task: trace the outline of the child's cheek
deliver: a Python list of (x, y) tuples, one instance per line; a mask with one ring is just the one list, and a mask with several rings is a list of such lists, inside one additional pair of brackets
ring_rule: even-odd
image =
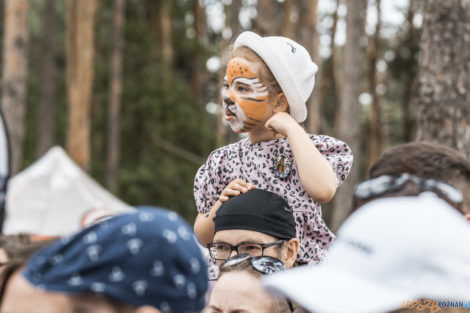
[(237, 102), (241, 108), (244, 112), (248, 122), (256, 125), (263, 121), (266, 113), (266, 109), (267, 107), (266, 103), (259, 103), (254, 101), (246, 100), (242, 100), (238, 102)]

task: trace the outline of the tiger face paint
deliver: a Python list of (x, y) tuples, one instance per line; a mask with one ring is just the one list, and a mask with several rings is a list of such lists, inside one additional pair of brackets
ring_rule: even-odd
[(267, 110), (268, 100), (268, 88), (261, 82), (257, 76), (257, 66), (261, 66), (260, 65), (239, 57), (230, 59), (228, 63), (224, 80), (224, 102), (225, 118), (229, 123), (233, 131), (238, 133), (245, 132), (249, 132), (260, 124), (264, 123)]

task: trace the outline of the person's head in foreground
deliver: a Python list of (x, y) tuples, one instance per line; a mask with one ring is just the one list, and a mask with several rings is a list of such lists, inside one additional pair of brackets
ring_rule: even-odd
[(223, 93), (225, 116), (233, 131), (238, 133), (247, 132), (252, 135), (260, 132), (264, 133), (268, 131), (264, 126), (267, 120), (273, 115), (280, 112), (288, 112), (296, 122), (301, 123), (306, 119), (307, 111), (305, 103), (311, 94), (315, 81), (314, 77), (318, 67), (311, 59), (310, 55), (304, 47), (289, 38), (276, 36), (262, 37), (252, 32), (246, 31), (239, 35), (236, 40), (227, 65), (224, 81), (225, 89)]
[(253, 257), (247, 254), (240, 254), (223, 262), (220, 266), (219, 279), (215, 285), (209, 301), (209, 309), (214, 313), (233, 313), (237, 312), (256, 313), (281, 313), (294, 311), (292, 303), (281, 298), (276, 298), (268, 294), (262, 287), (259, 278), (264, 275), (278, 272), (285, 269), (285, 265), (278, 259), (267, 256), (263, 256)]
[(207, 244), (210, 256), (220, 264), (225, 260), (237, 254), (247, 253), (253, 256), (270, 256), (280, 259), (288, 268), (293, 266), (299, 249), (299, 242), (296, 238), (295, 222), (291, 209), (283, 198), (271, 192), (259, 189), (254, 189), (230, 199), (222, 204), (214, 219), (215, 231), (213, 243)]
[(297, 268), (288, 272), (275, 274), (265, 279), (264, 286), (271, 292), (289, 297), (312, 312), (341, 312), (356, 313), (388, 312), (400, 308), (403, 302), (423, 299), (449, 301), (467, 301), (470, 293), (470, 250), (467, 245), (470, 234), (470, 226), (463, 216), (441, 199), (431, 192), (425, 192), (417, 196), (384, 198), (372, 201), (366, 204), (348, 218), (338, 231), (338, 239), (332, 247), (324, 263), (317, 266)]
[(0, 312), (11, 313), (29, 312), (40, 313), (64, 313), (68, 312), (68, 300), (64, 295), (51, 293), (42, 292), (29, 283), (21, 274), (21, 272), (28, 258), (34, 253), (52, 243), (53, 240), (36, 241), (31, 239), (31, 236), (24, 234), (16, 235), (2, 235), (0, 241), (0, 245), (5, 251), (5, 258), (0, 266)]
[(442, 181), (456, 187), (462, 192), (463, 198), (463, 203), (457, 208), (470, 219), (470, 162), (459, 152), (447, 146), (441, 144), (429, 142), (414, 142), (400, 145), (384, 152), (376, 162), (372, 166), (369, 171), (369, 177), (374, 178), (385, 175), (394, 176), (396, 177), (406, 173), (417, 176), (424, 179), (432, 179)]
[(73, 312), (89, 313), (94, 312), (200, 312), (205, 304), (204, 298), (207, 287), (207, 269), (202, 254), (191, 229), (176, 213), (161, 209), (143, 209), (134, 212), (121, 215), (91, 226), (74, 235), (59, 242), (39, 252), (31, 258), (24, 272), (25, 278), (40, 289), (69, 294)]

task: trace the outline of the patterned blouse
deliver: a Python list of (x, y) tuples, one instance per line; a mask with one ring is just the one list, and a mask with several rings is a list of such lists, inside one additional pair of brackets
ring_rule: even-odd
[[(199, 213), (207, 213), (215, 204), (224, 188), (232, 181), (236, 179), (241, 179), (255, 184), (256, 188), (264, 189), (284, 197), (292, 209), (296, 223), (296, 236), (300, 242), (300, 247), (297, 259), (298, 263), (317, 263), (323, 260), (326, 250), (335, 237), (323, 221), (321, 214), (321, 206), (308, 195), (301, 184), (296, 164), (287, 137), (258, 143), (252, 143), (246, 138), (234, 143), (220, 148), (212, 152), (205, 163), (200, 167), (195, 177), (194, 194), (197, 207)], [(353, 156), (347, 144), (330, 136), (309, 134), (310, 138), (318, 150), (330, 163), (338, 179), (338, 185), (341, 185), (348, 175), (353, 161)], [(279, 178), (274, 175), (276, 161), (281, 153), (287, 156), (292, 162), (290, 173), (284, 178)]]

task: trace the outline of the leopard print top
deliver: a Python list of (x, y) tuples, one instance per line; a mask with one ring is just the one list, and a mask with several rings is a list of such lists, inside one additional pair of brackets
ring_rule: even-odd
[[(296, 236), (300, 242), (300, 247), (297, 259), (298, 263), (317, 263), (323, 260), (326, 250), (335, 237), (326, 225), (322, 219), (320, 204), (312, 199), (303, 188), (301, 184), (296, 164), (287, 137), (264, 142), (252, 143), (246, 138), (234, 143), (220, 148), (212, 152), (205, 163), (200, 167), (195, 177), (194, 194), (196, 205), (199, 213), (206, 213), (213, 207), (224, 188), (232, 181), (236, 179), (241, 179), (255, 184), (257, 188), (264, 189), (284, 197), (292, 209), (296, 223)], [(348, 145), (337, 139), (328, 136), (309, 134), (310, 138), (318, 150), (330, 163), (338, 179), (339, 186), (345, 180), (351, 168), (353, 156)], [(290, 173), (286, 178), (280, 179), (274, 175), (275, 161), (280, 153), (286, 154), (292, 162)]]

